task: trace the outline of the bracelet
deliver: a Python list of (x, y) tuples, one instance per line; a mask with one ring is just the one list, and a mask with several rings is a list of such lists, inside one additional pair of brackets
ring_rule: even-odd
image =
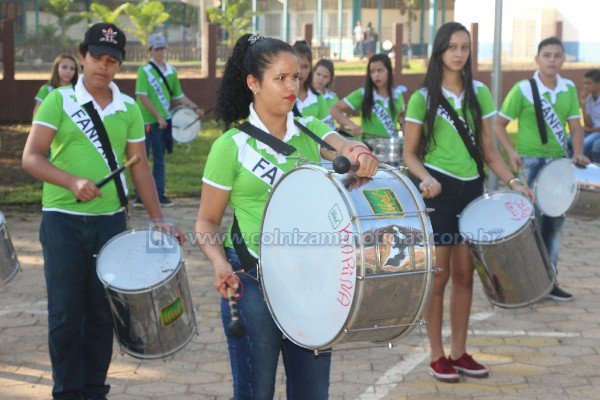
[(521, 184), (521, 182), (519, 178), (518, 177), (514, 177), (510, 179), (507, 183), (508, 187), (511, 188), (512, 188), (512, 184), (516, 182), (519, 182), (517, 183)]
[(369, 150), (367, 146), (363, 144), (358, 144), (353, 146), (349, 149), (349, 153), (351, 153), (354, 149), (358, 147), (363, 148), (367, 150)]

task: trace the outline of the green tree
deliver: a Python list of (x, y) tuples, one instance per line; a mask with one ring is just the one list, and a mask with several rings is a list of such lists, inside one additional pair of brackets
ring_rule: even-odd
[(125, 9), (125, 13), (131, 21), (135, 28), (126, 28), (126, 30), (136, 36), (144, 46), (147, 46), (147, 38), (155, 29), (159, 25), (168, 20), (170, 16), (169, 13), (165, 12), (163, 4), (159, 1), (151, 1), (145, 0), (135, 5), (128, 3)]
[(46, 11), (57, 18), (58, 22), (58, 26), (60, 31), (61, 39), (66, 39), (66, 32), (69, 27), (78, 23), (86, 18), (86, 13), (79, 11), (78, 1), (72, 0), (38, 0), (38, 4), (42, 10)]
[(119, 15), (128, 7), (128, 3), (124, 3), (119, 6), (114, 10), (110, 9), (104, 5), (95, 2), (90, 5), (89, 17), (107, 23), (118, 24)]
[(250, 31), (250, 28), (252, 20), (251, 3), (246, 0), (231, 0), (226, 3), (225, 8), (211, 7), (207, 9), (208, 18), (210, 22), (220, 25), (227, 33), (227, 46), (233, 46), (237, 39)]

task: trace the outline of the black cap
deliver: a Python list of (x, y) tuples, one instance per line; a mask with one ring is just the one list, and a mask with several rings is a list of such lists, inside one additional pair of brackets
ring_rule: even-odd
[(98, 23), (90, 27), (85, 34), (83, 44), (88, 46), (88, 50), (92, 56), (97, 57), (107, 54), (121, 61), (123, 61), (125, 54), (126, 37), (122, 30), (121, 30), (113, 24), (107, 23)]

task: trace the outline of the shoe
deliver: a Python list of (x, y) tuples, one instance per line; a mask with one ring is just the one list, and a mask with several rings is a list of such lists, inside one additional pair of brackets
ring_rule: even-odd
[(134, 199), (133, 203), (133, 207), (136, 208), (144, 208), (144, 206), (141, 200), (139, 199)]
[(459, 382), (459, 376), (457, 371), (446, 357), (443, 356), (436, 361), (430, 363), (429, 374), (439, 381), (450, 383), (454, 383)]
[(562, 302), (570, 301), (573, 299), (573, 295), (563, 290), (557, 285), (556, 284), (548, 296), (551, 299), (558, 301), (564, 301)]
[(170, 207), (174, 206), (175, 203), (169, 198), (167, 196), (163, 196), (159, 198), (160, 203), (162, 207)]
[(470, 377), (479, 378), (485, 378), (489, 376), (489, 370), (485, 367), (474, 360), (471, 356), (465, 353), (458, 359), (454, 360), (449, 357), (447, 358), (455, 370), (466, 375)]

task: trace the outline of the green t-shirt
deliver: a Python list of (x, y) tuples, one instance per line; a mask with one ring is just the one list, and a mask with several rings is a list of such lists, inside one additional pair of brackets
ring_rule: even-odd
[[(162, 115), (166, 119), (170, 119), (170, 103), (172, 99), (178, 99), (183, 97), (183, 93), (180, 84), (175, 68), (166, 62), (166, 69), (162, 72), (166, 79), (173, 93), (172, 98), (163, 80), (155, 69), (148, 63), (139, 67), (138, 72), (135, 91), (136, 95), (146, 95), (154, 106)], [(144, 123), (148, 124), (157, 122), (157, 118), (144, 106), (142, 102), (138, 99), (137, 101), (142, 113)]]
[[(49, 127), (55, 131), (51, 146), (51, 155), (50, 162), (56, 167), (71, 174), (97, 182), (111, 171), (104, 157), (95, 129), (91, 129), (91, 121), (81, 106), (92, 99), (80, 78), (75, 88), (66, 86), (53, 90), (37, 110), (33, 123)], [(143, 141), (145, 137), (144, 126), (139, 108), (132, 98), (121, 93), (115, 83), (110, 83), (114, 101), (101, 111), (96, 107), (106, 128), (118, 165), (122, 165), (126, 157), (126, 146), (128, 142)], [(78, 202), (70, 190), (47, 182), (43, 186), (42, 204), (44, 210), (86, 215), (110, 214), (122, 209), (114, 181), (111, 181), (101, 188), (102, 198), (97, 197), (88, 202)]]
[(319, 93), (316, 94), (311, 90), (309, 88), (306, 99), (302, 102), (300, 99), (296, 99), (296, 105), (303, 117), (307, 117), (311, 116), (319, 119), (323, 121), (329, 116), (329, 109), (326, 102), (324, 97)]
[[(233, 208), (239, 224), (240, 230), (249, 249), (257, 254), (264, 209), (268, 200), (270, 190), (283, 174), (293, 169), (298, 161), (298, 154), (315, 163), (321, 160), (319, 145), (307, 135), (300, 132), (294, 124), (290, 113), (288, 119), (286, 136), (284, 141), (298, 150), (288, 157), (275, 153), (272, 149), (241, 131), (235, 128), (229, 130), (216, 140), (212, 146), (205, 167), (203, 179), (204, 184), (230, 191), (229, 202)], [(296, 119), (323, 140), (332, 130), (321, 121), (312, 117), (301, 117)], [(250, 122), (266, 131), (266, 129), (258, 119), (255, 113), (251, 111)], [(224, 246), (234, 247), (228, 235)]]
[[(552, 132), (550, 125), (546, 122), (546, 129), (548, 140), (546, 145), (542, 144), (537, 122), (531, 86), (528, 80), (523, 80), (514, 85), (506, 97), (499, 114), (509, 120), (518, 119), (518, 133), (516, 139), (516, 150), (519, 155), (533, 157), (561, 157), (565, 155), (562, 147)], [(537, 71), (534, 76), (540, 93), (552, 106), (564, 132), (567, 120), (580, 118), (578, 95), (575, 84), (571, 81), (558, 76), (556, 86), (554, 90), (545, 87), (537, 77)]]
[[(442, 117), (438, 109), (434, 124), (434, 137), (424, 158), (424, 165), (458, 179), (465, 180), (472, 180), (479, 176), (475, 160), (471, 157), (452, 121), (449, 116)], [(409, 101), (405, 120), (424, 125), (426, 117), (428, 92), (426, 88), (421, 88), (413, 93)], [(474, 81), (474, 88), (481, 110), (483, 119), (489, 118), (495, 115), (496, 111), (492, 96), (487, 86), (478, 81)], [(463, 113), (462, 108), (463, 94), (459, 97), (443, 88), (444, 95), (450, 104), (462, 118)], [(467, 120), (472, 132), (474, 126), (471, 113), (467, 112)]]
[(323, 120), (331, 129), (335, 128), (335, 124), (334, 121), (329, 112), (329, 110), (331, 106), (339, 102), (339, 98), (336, 93), (328, 90), (323, 94), (327, 108), (327, 112), (328, 116)]
[[(393, 130), (398, 131), (399, 127), (398, 118), (405, 108), (404, 100), (402, 93), (406, 90), (405, 86), (400, 85), (393, 89), (392, 94), (394, 105), (394, 117), (392, 117), (389, 99), (381, 97), (375, 90), (373, 94), (375, 104), (370, 119), (365, 119), (361, 113), (361, 127), (365, 133), (365, 140), (371, 136), (380, 137), (390, 137), (388, 130), (382, 121), (381, 117), (377, 115), (375, 108), (380, 109), (393, 125)], [(364, 99), (364, 88), (359, 88), (348, 95), (342, 100), (353, 110), (360, 110)]]
[(53, 89), (53, 86), (52, 86), (48, 84), (43, 84), (45, 85), (41, 86), (35, 97), (35, 100), (41, 103), (48, 95)]

